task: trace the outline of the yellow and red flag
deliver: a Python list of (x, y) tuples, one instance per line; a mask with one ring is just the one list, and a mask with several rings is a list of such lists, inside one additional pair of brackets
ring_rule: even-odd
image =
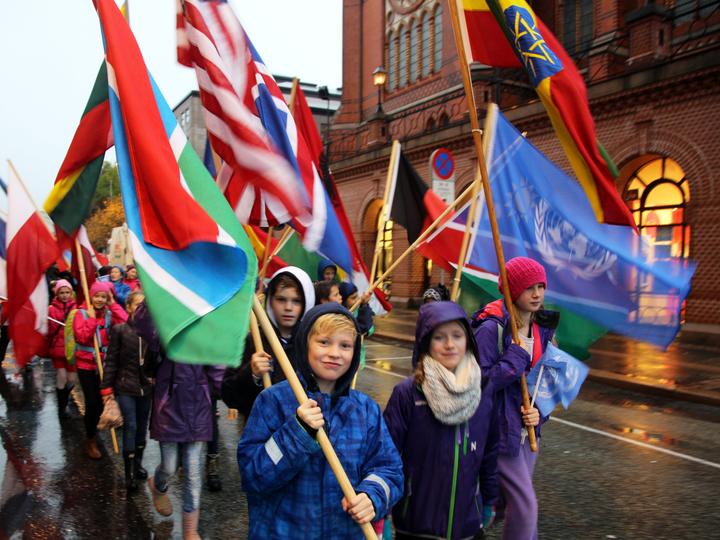
[(598, 222), (635, 227), (634, 219), (617, 191), (611, 169), (596, 138), (594, 121), (591, 116), (585, 83), (574, 63), (554, 36), (524, 0), (457, 0), (464, 13), (465, 38), (472, 56), (468, 61), (478, 61), (490, 66), (505, 67), (524, 67), (548, 114), (572, 167), (589, 199)]

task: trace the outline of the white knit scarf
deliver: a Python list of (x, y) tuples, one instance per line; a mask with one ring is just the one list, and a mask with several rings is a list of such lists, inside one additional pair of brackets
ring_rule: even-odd
[(473, 416), (479, 404), (481, 396), (481, 370), (475, 358), (468, 352), (456, 369), (454, 374), (429, 355), (425, 355), (422, 360), (425, 379), (421, 387), (434, 416), (442, 423), (446, 425), (457, 425), (463, 423)]

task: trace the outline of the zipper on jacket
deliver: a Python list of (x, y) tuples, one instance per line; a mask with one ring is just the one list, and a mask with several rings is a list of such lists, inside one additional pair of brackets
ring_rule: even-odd
[(456, 439), (454, 461), (452, 488), (450, 504), (449, 518), (447, 534), (447, 539), (450, 540), (451, 538), (452, 529), (454, 513), (455, 497), (456, 493), (458, 469), (459, 455), (459, 450), (461, 442), (461, 436), (459, 424), (456, 428), (457, 437)]
[(407, 513), (409, 504), (410, 497), (412, 494), (412, 490), (411, 485), (412, 481), (412, 477), (408, 477), (407, 488), (407, 492), (402, 516), (405, 517)]

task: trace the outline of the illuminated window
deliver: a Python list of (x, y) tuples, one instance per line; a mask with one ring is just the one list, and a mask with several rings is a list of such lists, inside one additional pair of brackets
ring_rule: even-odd
[(434, 28), (434, 51), (433, 72), (439, 72), (442, 66), (442, 6), (438, 5), (435, 10), (433, 22)]

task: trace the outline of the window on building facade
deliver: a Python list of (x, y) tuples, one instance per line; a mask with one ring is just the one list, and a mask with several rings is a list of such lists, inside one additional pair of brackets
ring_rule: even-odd
[(409, 82), (412, 83), (416, 81), (418, 77), (418, 45), (419, 47), (418, 38), (418, 24), (416, 19), (413, 19), (410, 27), (410, 56), (409, 60), (410, 64), (409, 69), (410, 73), (409, 78)]
[(401, 26), (398, 35), (398, 68), (399, 72), (398, 81), (398, 86), (403, 87), (407, 82), (407, 32), (405, 26)]
[(433, 72), (439, 72), (442, 66), (442, 5), (438, 5), (435, 9), (433, 20), (434, 28), (434, 53)]
[(673, 22), (676, 26), (684, 23), (693, 21), (694, 19), (704, 17), (711, 14), (717, 10), (717, 0), (675, 0), (673, 12), (674, 16)]
[(427, 77), (430, 72), (430, 58), (431, 54), (430, 47), (431, 41), (430, 16), (428, 12), (425, 12), (422, 17), (421, 32), (421, 77)]
[(586, 51), (590, 48), (593, 39), (594, 23), (593, 0), (565, 0), (563, 4), (563, 44), (567, 52), (571, 54), (575, 54)]
[[(625, 201), (632, 212), (641, 235), (646, 242), (647, 255), (652, 260), (674, 261), (690, 257), (690, 227), (685, 218), (685, 210), (690, 198), (689, 186), (684, 172), (677, 162), (669, 158), (661, 156), (643, 156), (648, 159), (638, 158), (626, 166), (635, 168), (630, 172), (630, 177), (625, 189)], [(674, 308), (668, 304), (676, 301), (675, 297), (656, 293), (653, 284), (653, 276), (639, 272), (635, 275), (637, 291), (637, 313), (631, 313), (631, 318), (646, 324), (678, 324), (682, 321), (677, 319)], [(627, 175), (628, 171), (624, 167), (620, 175)]]
[(395, 89), (397, 81), (397, 45), (395, 37), (395, 33), (391, 31), (388, 38), (388, 88), (389, 93)]

